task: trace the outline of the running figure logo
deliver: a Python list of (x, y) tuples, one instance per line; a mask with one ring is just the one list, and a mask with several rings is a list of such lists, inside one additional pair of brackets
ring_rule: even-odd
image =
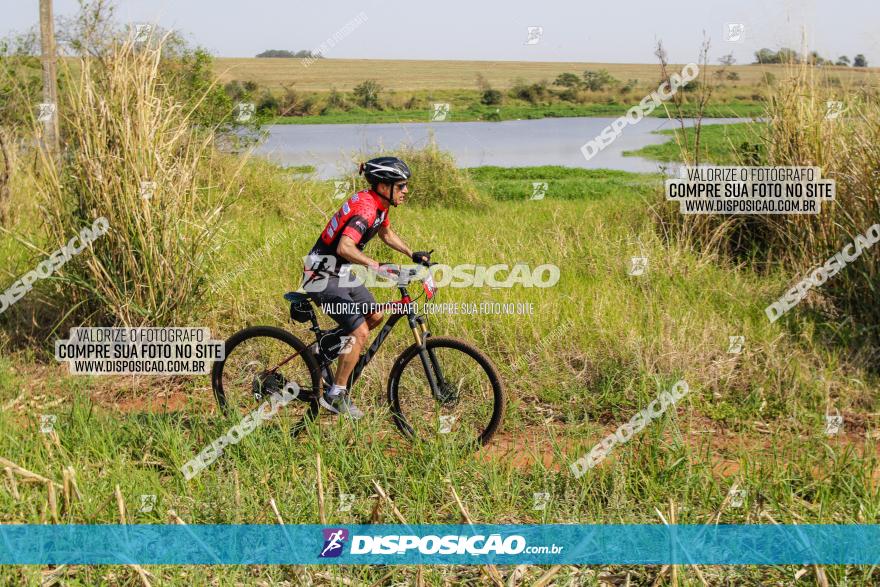
[(324, 543), (323, 548), (318, 558), (326, 558), (337, 557), (342, 554), (345, 542), (348, 538), (349, 534), (348, 530), (341, 528), (332, 528), (328, 529), (323, 529)]

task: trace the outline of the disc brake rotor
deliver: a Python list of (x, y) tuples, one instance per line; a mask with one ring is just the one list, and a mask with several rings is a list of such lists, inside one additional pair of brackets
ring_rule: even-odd
[(448, 381), (440, 386), (437, 400), (445, 407), (453, 407), (458, 404), (460, 397), (458, 390), (455, 385)]

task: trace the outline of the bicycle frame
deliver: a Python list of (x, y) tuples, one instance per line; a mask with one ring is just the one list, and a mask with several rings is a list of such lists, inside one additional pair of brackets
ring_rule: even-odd
[[(425, 318), (413, 312), (411, 305), (412, 300), (406, 287), (402, 285), (397, 285), (402, 296), (400, 300), (383, 303), (378, 305), (378, 309), (390, 314), (386, 322), (371, 344), (357, 362), (348, 381), (349, 389), (358, 381), (363, 370), (367, 366), (378, 351), (393, 328), (402, 318), (406, 317), (415, 339), (416, 344), (420, 347), (419, 356), (429, 382), (433, 396), (438, 399), (441, 397), (440, 389), (446, 382), (439, 364), (433, 350), (426, 347), (426, 340), (430, 335)], [(272, 373), (297, 356), (298, 351), (267, 371)], [(317, 323), (317, 319), (312, 315), (312, 329), (316, 336), (316, 342), (322, 332)]]
[[(424, 318), (414, 313), (410, 306), (412, 301), (405, 287), (398, 287), (403, 297), (399, 300), (378, 305), (379, 310), (389, 313), (388, 319), (364, 354), (360, 357), (353, 370), (348, 382), (349, 389), (357, 382), (363, 370), (370, 362), (394, 327), (402, 318), (406, 317), (417, 343), (424, 349), (424, 340), (430, 335)], [(403, 313), (400, 308), (407, 308)]]

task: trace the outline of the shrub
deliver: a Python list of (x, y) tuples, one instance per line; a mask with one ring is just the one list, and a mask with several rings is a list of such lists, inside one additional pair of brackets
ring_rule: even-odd
[(331, 90), (326, 99), (326, 108), (344, 110), (349, 110), (350, 106), (342, 94), (335, 89), (335, 87), (331, 87)]
[(279, 110), (279, 101), (277, 97), (269, 91), (267, 89), (261, 96), (256, 105), (257, 112), (265, 116), (276, 116)]
[(577, 88), (581, 86), (581, 80), (576, 74), (567, 72), (559, 75), (554, 82), (553, 85), (569, 88)]
[(359, 105), (365, 108), (379, 108), (379, 95), (383, 87), (374, 80), (370, 79), (365, 81), (358, 85), (353, 89), (353, 93), (357, 99)]
[(300, 93), (291, 86), (285, 88), (284, 95), (280, 98), (278, 106), (278, 114), (281, 116), (306, 116), (314, 114), (317, 109), (318, 97), (313, 94), (304, 95)]
[(577, 102), (579, 99), (579, 94), (577, 90), (573, 88), (568, 88), (557, 95), (562, 100), (570, 102)]
[(547, 95), (547, 85), (544, 81), (532, 84), (527, 84), (521, 79), (517, 79), (514, 83), (510, 91), (510, 96), (533, 104), (537, 103)]
[(498, 105), (502, 103), (503, 96), (501, 92), (497, 90), (491, 88), (483, 91), (481, 98), (481, 103), (485, 105)]
[(426, 147), (420, 148), (406, 146), (391, 152), (365, 155), (366, 159), (383, 155), (392, 155), (402, 158), (412, 170), (412, 177), (409, 181), (409, 195), (407, 199), (407, 205), (447, 207), (460, 207), (479, 208), (485, 205), (484, 199), (478, 192), (469, 175), (457, 167), (454, 159), (450, 153), (440, 150), (433, 136), (431, 136)]
[(403, 107), (408, 110), (420, 109), (421, 104), (421, 100), (415, 95), (411, 95), (404, 103)]
[(584, 86), (591, 91), (600, 91), (606, 88), (606, 87), (615, 85), (620, 82), (604, 69), (596, 71), (592, 70), (586, 70), (583, 75), (584, 82)]

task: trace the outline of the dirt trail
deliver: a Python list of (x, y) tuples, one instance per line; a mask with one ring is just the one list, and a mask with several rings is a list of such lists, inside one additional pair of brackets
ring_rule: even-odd
[[(124, 413), (170, 413), (196, 410), (202, 413), (214, 413), (216, 404), (206, 375), (194, 385), (191, 378), (154, 378), (142, 380), (129, 376), (100, 377), (94, 379), (89, 395), (96, 405), (111, 412)], [(567, 469), (570, 463), (587, 454), (595, 444), (616, 429), (611, 425), (605, 426), (602, 432), (576, 438), (569, 437), (564, 423), (550, 419), (543, 425), (525, 426), (516, 430), (498, 432), (489, 445), (479, 452), (477, 458), (485, 460), (505, 460), (522, 470), (537, 466), (558, 472)], [(688, 426), (684, 439), (692, 449), (710, 453), (714, 475), (723, 478), (735, 477), (740, 471), (740, 462), (736, 456), (745, 452), (751, 454), (770, 453), (775, 438), (797, 435), (798, 431), (780, 428), (774, 430), (764, 423), (753, 423), (751, 431), (738, 432), (707, 418), (697, 416), (679, 420), (681, 428)], [(37, 411), (45, 405), (58, 405), (56, 381), (66, 374), (66, 369), (32, 365), (17, 369), (17, 374), (31, 384), (11, 404), (10, 408), (17, 411)], [(879, 414), (864, 415), (846, 413), (843, 433), (826, 439), (831, 446), (851, 445), (860, 455), (872, 450), (880, 456), (880, 433), (871, 419)], [(880, 485), (880, 466), (871, 474), (876, 485)], [(612, 453), (600, 467), (610, 465), (615, 459)], [(812, 472), (817, 478), (823, 474), (818, 468)]]

